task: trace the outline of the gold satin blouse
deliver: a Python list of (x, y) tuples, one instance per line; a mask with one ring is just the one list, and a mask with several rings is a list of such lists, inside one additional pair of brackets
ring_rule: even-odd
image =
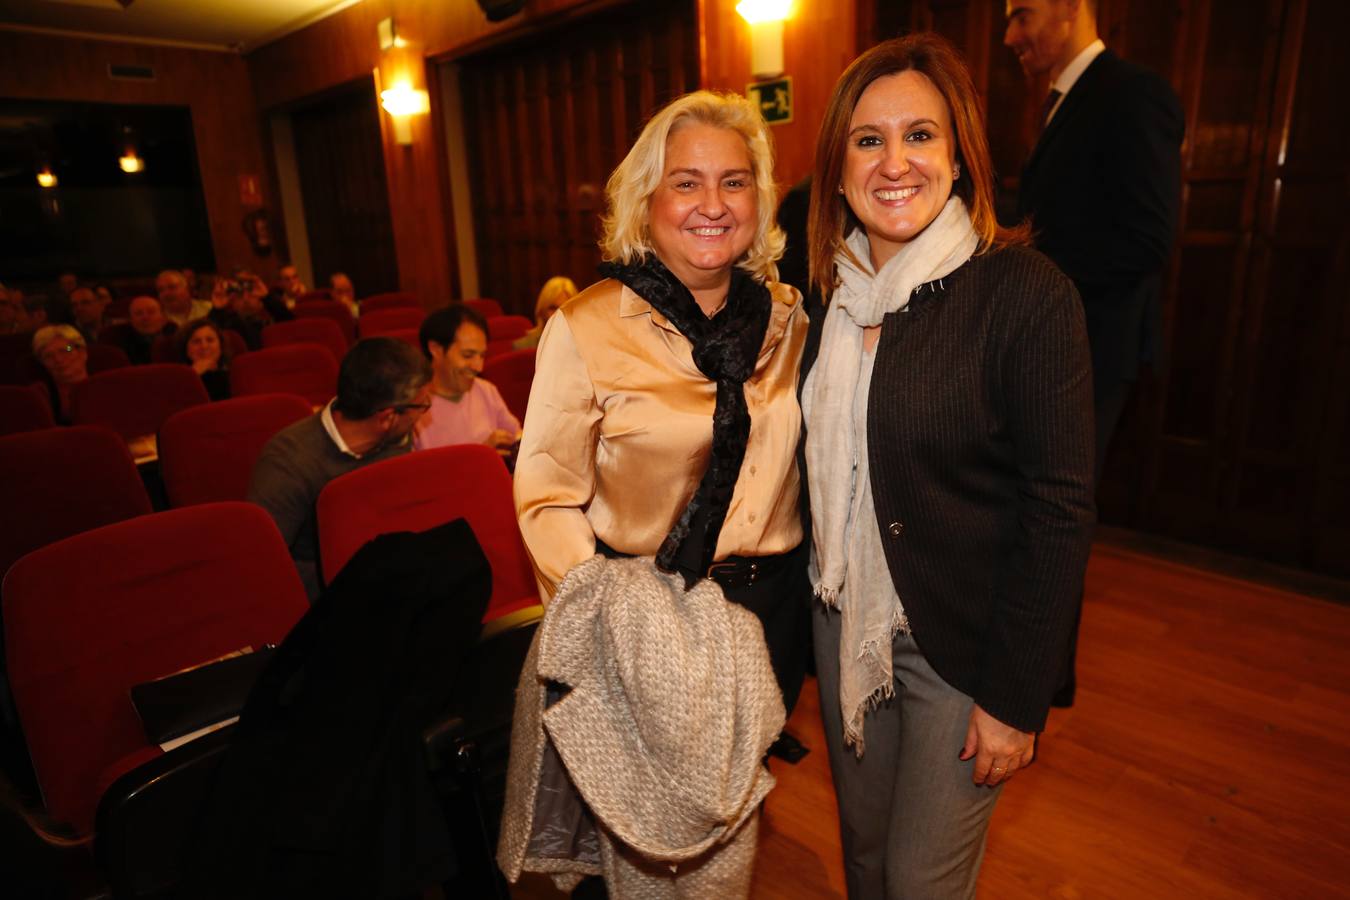
[[(662, 314), (621, 282), (609, 279), (590, 286), (549, 319), (541, 339), (514, 480), (514, 495), (520, 527), (545, 600), (550, 599), (568, 569), (594, 555), (597, 536), (616, 551), (653, 556), (696, 490), (706, 468), (711, 445), (716, 386), (693, 364), (691, 344)], [(776, 555), (793, 549), (803, 539), (798, 507), (799, 481), (795, 456), (802, 421), (795, 391), (808, 323), (799, 292), (785, 284), (770, 283), (773, 305), (756, 369), (744, 388), (752, 423), (746, 452), (714, 557)]]

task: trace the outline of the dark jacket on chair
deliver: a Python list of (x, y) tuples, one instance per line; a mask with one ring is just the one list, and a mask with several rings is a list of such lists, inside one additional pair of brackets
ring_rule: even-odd
[(451, 877), (457, 866), (444, 816), (427, 772), (421, 733), (447, 706), (462, 663), (477, 638), (492, 586), (489, 565), (466, 522), (459, 520), (425, 532), (384, 535), (370, 542), (347, 564), (326, 593), (287, 637), (250, 695), (201, 824), (190, 865), (196, 883), (192, 897), (396, 897)]

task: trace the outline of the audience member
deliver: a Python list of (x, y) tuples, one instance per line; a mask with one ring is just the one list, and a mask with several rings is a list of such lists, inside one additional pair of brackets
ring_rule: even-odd
[(58, 275), (57, 282), (59, 293), (64, 296), (70, 295), (78, 286), (78, 278), (73, 272), (64, 272)]
[(152, 362), (152, 352), (155, 341), (162, 335), (173, 334), (177, 327), (165, 319), (160, 302), (154, 297), (143, 295), (132, 299), (128, 307), (129, 321), (112, 329), (104, 335), (103, 340), (116, 345), (124, 351), (133, 365), (143, 365)]
[(350, 279), (345, 273), (337, 272), (330, 275), (330, 289), (332, 298), (336, 301), (343, 303), (355, 317), (359, 316), (359, 311), (355, 295), (354, 286)]
[(22, 302), (20, 298), (13, 297), (10, 291), (0, 284), (0, 334), (19, 334), (24, 332), (22, 325)]
[(243, 338), (250, 350), (261, 349), (262, 329), (275, 322), (292, 320), (294, 316), (279, 295), (269, 292), (262, 280), (250, 270), (241, 267), (235, 269), (230, 279), (217, 279), (210, 302), (211, 310), (208, 317), (220, 328), (236, 330)]
[(212, 401), (227, 399), (230, 395), (228, 368), (231, 360), (230, 345), (217, 325), (209, 318), (194, 320), (178, 331), (178, 360), (192, 366), (201, 378)]
[(200, 286), (198, 277), (194, 269), (184, 267), (181, 271), (187, 285), (190, 294), (195, 298), (199, 297), (199, 290)]
[(566, 302), (577, 295), (578, 291), (573, 281), (565, 276), (554, 276), (545, 283), (536, 300), (535, 313), (535, 326), (512, 344), (513, 348), (518, 350), (536, 347), (546, 322)]
[(106, 321), (105, 314), (107, 301), (101, 299), (92, 288), (80, 286), (70, 293), (69, 297), (75, 325), (87, 342), (96, 341), (101, 331), (110, 323)]
[(156, 280), (156, 289), (164, 315), (169, 321), (180, 327), (191, 321), (208, 316), (212, 311), (212, 305), (209, 301), (195, 299), (190, 291), (188, 282), (181, 271), (169, 269), (159, 273)]
[(281, 296), (287, 308), (293, 308), (297, 300), (309, 291), (299, 276), (297, 268), (289, 264), (282, 267), (279, 272), (279, 285)]
[(111, 285), (105, 282), (100, 282), (93, 285), (93, 289), (95, 293), (104, 307), (105, 315), (110, 315), (109, 310), (115, 301), (119, 299), (118, 291)]
[(18, 315), (19, 319), (19, 333), (31, 333), (49, 323), (47, 316), (47, 296), (43, 294), (35, 294), (25, 295), (23, 291), (12, 287), (9, 292), (10, 299), (19, 303)]
[(317, 561), (316, 497), (330, 480), (356, 469), (409, 451), (409, 434), (429, 405), (431, 367), (416, 350), (398, 339), (377, 336), (357, 342), (346, 354), (340, 366), (337, 395), (323, 410), (281, 431), (267, 443), (253, 472), (248, 498), (263, 507), (273, 518), (287, 543), (311, 601), (320, 595), (320, 582)]
[(32, 341), (32, 352), (48, 375), (47, 385), (54, 413), (58, 422), (65, 424), (69, 422), (69, 397), (72, 386), (87, 379), (88, 352), (85, 339), (74, 326), (65, 324), (43, 326), (35, 332)]
[(414, 438), (416, 449), (425, 449), (458, 444), (482, 443), (500, 449), (508, 448), (519, 440), (522, 425), (510, 412), (496, 387), (480, 378), (487, 344), (487, 326), (483, 316), (463, 304), (453, 304), (429, 314), (419, 329), (419, 341), (425, 355), (432, 361), (433, 385), (429, 414), (418, 423)]

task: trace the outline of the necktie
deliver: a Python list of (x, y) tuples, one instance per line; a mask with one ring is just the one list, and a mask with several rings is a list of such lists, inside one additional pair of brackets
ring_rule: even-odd
[(1051, 113), (1062, 94), (1059, 90), (1052, 88), (1047, 95), (1040, 110), (1039, 126), (1042, 132), (1045, 128)]

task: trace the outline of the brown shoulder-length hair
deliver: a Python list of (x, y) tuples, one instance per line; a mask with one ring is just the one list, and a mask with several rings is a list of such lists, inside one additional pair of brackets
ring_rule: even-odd
[(994, 175), (984, 123), (984, 113), (968, 68), (958, 51), (946, 39), (932, 32), (923, 32), (883, 42), (859, 56), (841, 76), (834, 90), (818, 136), (809, 215), (809, 261), (811, 282), (828, 298), (836, 287), (835, 258), (839, 252), (849, 253), (844, 241), (861, 224), (837, 189), (841, 185), (850, 120), (864, 90), (877, 79), (913, 69), (927, 77), (943, 98), (950, 113), (955, 139), (955, 161), (961, 165), (961, 177), (953, 182), (952, 191), (964, 201), (979, 241), (977, 255), (999, 246), (1028, 242), (1029, 231), (1025, 225), (1010, 229), (999, 226), (994, 209)]

